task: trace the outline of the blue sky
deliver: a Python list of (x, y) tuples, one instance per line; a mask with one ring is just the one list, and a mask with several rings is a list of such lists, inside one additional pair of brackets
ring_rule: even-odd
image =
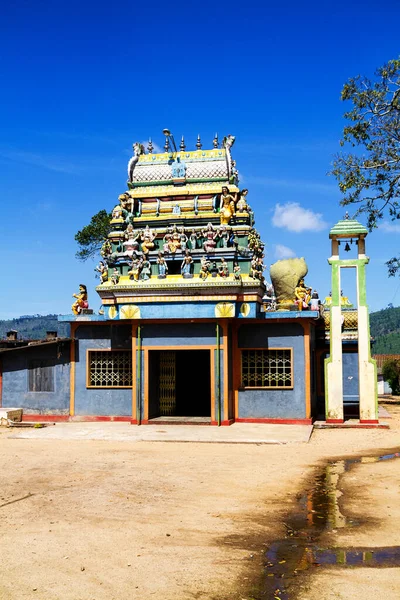
[[(310, 271), (305, 281), (325, 297), (330, 289), (328, 230), (344, 213), (335, 179), (327, 176), (334, 153), (338, 151), (346, 105), (340, 101), (340, 91), (347, 78), (360, 74), (372, 75), (376, 67), (400, 54), (398, 30), (400, 6), (395, 0), (386, 1), (385, 8), (374, 2), (262, 2), (142, 2), (70, 2), (66, 5), (45, 0), (35, 2), (19, 1), (3, 6), (0, 28), (1, 75), (0, 146), (0, 229), (3, 281), (0, 291), (0, 319), (25, 314), (70, 313), (71, 297), (81, 282), (88, 284), (90, 306), (96, 310), (101, 304), (95, 292), (94, 261), (77, 262), (74, 236), (100, 208), (112, 209), (119, 194), (126, 190), (126, 168), (133, 142), (149, 139), (163, 146), (162, 128), (169, 127), (177, 139), (184, 133), (188, 148), (194, 148), (198, 132), (205, 147), (210, 147), (215, 132), (237, 136), (233, 154), (256, 216), (256, 224), (267, 246), (267, 266), (288, 254), (305, 257)], [(384, 262), (399, 251), (398, 232), (388, 223), (367, 237), (367, 253), (371, 259), (367, 274), (370, 310), (400, 303), (399, 279), (388, 279)]]

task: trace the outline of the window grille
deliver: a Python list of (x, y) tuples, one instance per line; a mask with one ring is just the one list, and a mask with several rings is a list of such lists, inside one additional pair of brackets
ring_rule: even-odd
[(131, 351), (89, 351), (88, 363), (89, 367), (88, 387), (132, 387), (132, 355)]
[(43, 359), (36, 359), (29, 361), (28, 370), (28, 392), (54, 392), (54, 367), (51, 365), (49, 360)]
[(284, 388), (293, 388), (292, 360), (292, 349), (269, 349), (267, 350), (242, 350), (242, 387)]

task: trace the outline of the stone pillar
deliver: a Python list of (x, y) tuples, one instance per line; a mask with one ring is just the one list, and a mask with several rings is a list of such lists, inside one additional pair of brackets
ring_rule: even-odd
[(329, 358), (325, 359), (325, 388), (326, 410), (326, 421), (333, 423), (342, 423), (344, 419), (343, 404), (343, 378), (342, 355), (342, 327), (340, 299), (340, 267), (336, 256), (328, 260), (332, 268), (332, 281), (331, 285), (332, 293), (332, 302), (330, 310), (330, 354)]
[(366, 258), (358, 261), (357, 273), (358, 305), (358, 348), (359, 370), (359, 394), (360, 422), (369, 423), (378, 423), (377, 378), (376, 361), (371, 359), (370, 348), (370, 332), (368, 308), (366, 301), (366, 291), (365, 266), (370, 260)]

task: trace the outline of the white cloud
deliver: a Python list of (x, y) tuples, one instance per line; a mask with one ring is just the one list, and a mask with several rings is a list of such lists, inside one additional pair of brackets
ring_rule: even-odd
[(276, 244), (274, 248), (274, 252), (276, 257), (279, 259), (283, 259), (292, 258), (296, 256), (295, 252), (288, 247), (280, 244)]
[(400, 223), (390, 223), (385, 221), (378, 227), (384, 231), (391, 233), (400, 233)]
[(305, 231), (320, 231), (326, 228), (327, 224), (323, 219), (321, 213), (314, 213), (312, 210), (301, 207), (299, 203), (293, 202), (289, 202), (283, 205), (276, 204), (274, 214), (272, 218), (272, 224), (276, 227), (284, 228), (290, 231), (299, 233)]

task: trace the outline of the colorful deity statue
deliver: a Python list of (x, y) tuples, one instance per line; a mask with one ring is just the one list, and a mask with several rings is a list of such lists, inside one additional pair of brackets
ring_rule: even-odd
[(163, 254), (160, 251), (156, 262), (158, 266), (158, 278), (161, 279), (166, 278), (166, 276), (168, 272), (168, 266)]
[(188, 238), (185, 233), (184, 227), (181, 227), (177, 230), (179, 231), (180, 239), (180, 248), (182, 252), (185, 252), (187, 247)]
[[(178, 231), (175, 223), (174, 226), (169, 228), (165, 236), (164, 235), (163, 246), (164, 252), (173, 254), (181, 248), (181, 235)], [(185, 237), (187, 241), (187, 237), (185, 236)]]
[(124, 221), (123, 214), (123, 210), (120, 204), (119, 204), (115, 206), (112, 212), (112, 216), (111, 223), (122, 222)]
[(120, 274), (117, 268), (114, 268), (112, 273), (111, 276), (110, 280), (113, 286), (114, 285), (118, 285), (120, 278)]
[(228, 265), (223, 257), (221, 259), (221, 263), (218, 267), (218, 271), (219, 275), (223, 278), (225, 278), (229, 277), (229, 269)]
[(227, 247), (230, 240), (230, 232), (227, 227), (226, 225), (222, 225), (218, 228), (217, 232), (217, 236), (222, 242), (222, 247), (226, 248)]
[(184, 258), (181, 265), (181, 273), (184, 278), (188, 278), (192, 276), (191, 273), (192, 266), (193, 262), (193, 258), (192, 258), (189, 250), (186, 250)]
[(128, 275), (131, 280), (135, 281), (139, 281), (139, 279), (142, 267), (143, 260), (141, 259), (136, 258), (132, 260), (130, 271), (129, 269), (128, 274)]
[(126, 211), (127, 212), (129, 216), (133, 216), (134, 206), (134, 198), (133, 198), (127, 193), (123, 193), (125, 194), (121, 194), (118, 198), (120, 202), (122, 209)]
[(243, 189), (240, 194), (240, 197), (236, 205), (236, 216), (241, 217), (245, 217), (249, 216), (249, 210), (250, 208), (247, 203), (247, 197), (248, 191), (247, 189)]
[(212, 252), (215, 250), (216, 244), (215, 238), (216, 238), (218, 234), (219, 233), (214, 230), (212, 223), (208, 223), (206, 229), (202, 230), (202, 235), (205, 239), (203, 246), (204, 249), (207, 253)]
[(112, 246), (110, 241), (106, 239), (103, 243), (101, 248), (100, 250), (100, 254), (103, 258), (107, 259), (112, 253)]
[(229, 192), (229, 188), (226, 186), (222, 187), (222, 192), (220, 196), (220, 220), (221, 224), (229, 224), (230, 221), (235, 212), (236, 193), (233, 197)]
[(297, 306), (299, 311), (303, 310), (308, 308), (308, 305), (310, 301), (311, 297), (312, 288), (306, 287), (302, 277), (299, 282), (294, 291), (295, 297), (294, 301)]
[(209, 270), (210, 264), (210, 262), (204, 255), (201, 259), (201, 263), (200, 267), (199, 278), (203, 279), (203, 280), (207, 279), (208, 276), (210, 272)]
[(142, 280), (147, 280), (151, 278), (151, 265), (149, 261), (145, 258), (142, 263), (141, 273), (140, 276)]
[(150, 229), (148, 225), (147, 224), (141, 236), (141, 242), (142, 240), (141, 248), (144, 254), (146, 254), (151, 250), (154, 248), (155, 244), (154, 245), (154, 240), (156, 236), (153, 230)]
[(105, 283), (108, 279), (108, 270), (107, 265), (103, 262), (105, 261), (100, 261), (98, 265), (95, 267), (95, 271), (99, 272), (101, 284)]
[(191, 231), (189, 238), (190, 245), (192, 250), (195, 249), (196, 249), (197, 245), (198, 234), (196, 232), (194, 228)]
[(241, 273), (241, 268), (238, 262), (234, 262), (233, 266), (233, 270), (234, 278), (236, 281), (240, 281), (242, 280)]
[(126, 255), (131, 256), (135, 252), (139, 251), (139, 239), (142, 239), (143, 231), (141, 230), (137, 232), (134, 229), (132, 224), (128, 224), (128, 225), (124, 233), (124, 237), (126, 241), (123, 244)]
[(71, 308), (74, 315), (79, 315), (83, 309), (88, 309), (89, 304), (88, 306), (87, 287), (83, 284), (79, 284), (79, 293), (72, 296), (77, 299), (73, 304)]

